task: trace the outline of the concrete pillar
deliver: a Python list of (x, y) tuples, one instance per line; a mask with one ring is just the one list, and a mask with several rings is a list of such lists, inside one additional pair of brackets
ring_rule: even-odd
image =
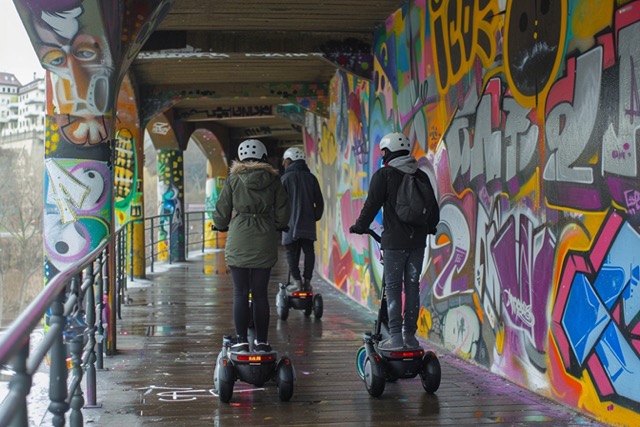
[(115, 210), (116, 230), (124, 226), (128, 227), (127, 252), (127, 273), (139, 278), (145, 277), (144, 227), (143, 166), (143, 144), (136, 98), (130, 79), (127, 75), (123, 81), (120, 90), (117, 103), (117, 117), (114, 164)]
[[(73, 0), (59, 1), (37, 0), (13, 0), (38, 57), (46, 70), (47, 100), (46, 110), (44, 216), (45, 283), (59, 272), (69, 269), (105, 242), (109, 242), (113, 254), (114, 199), (113, 194), (114, 183), (112, 158), (115, 136), (116, 98), (121, 81), (137, 52), (173, 4), (173, 0), (160, 0), (151, 6), (147, 0), (113, 1), (110, 7), (105, 7), (102, 0)], [(108, 322), (106, 348), (108, 355), (116, 352), (116, 310), (112, 309)], [(112, 256), (107, 270), (109, 303), (115, 307), (115, 264)]]
[(160, 226), (158, 238), (158, 245), (159, 259), (165, 259), (171, 262), (185, 261), (185, 235), (184, 212), (184, 195), (183, 152), (179, 150), (158, 150), (158, 187), (159, 215), (167, 215), (160, 219)]

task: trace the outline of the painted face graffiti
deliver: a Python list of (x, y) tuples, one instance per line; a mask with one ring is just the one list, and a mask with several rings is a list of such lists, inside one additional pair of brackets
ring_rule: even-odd
[(55, 110), (53, 113), (64, 136), (69, 142), (79, 145), (93, 145), (108, 141), (109, 111), (113, 102), (111, 98), (113, 69), (112, 61), (107, 42), (102, 35), (88, 33), (87, 28), (95, 28), (88, 22), (94, 20), (91, 13), (87, 13), (82, 5), (68, 5), (62, 10), (40, 10), (35, 17), (35, 29), (38, 37), (37, 53), (43, 67), (51, 72), (51, 91)]

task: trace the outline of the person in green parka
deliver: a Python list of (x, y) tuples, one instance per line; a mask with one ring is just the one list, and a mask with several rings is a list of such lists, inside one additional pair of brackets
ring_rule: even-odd
[(253, 304), (253, 315), (256, 332), (254, 351), (272, 351), (267, 341), (270, 315), (270, 310), (267, 290), (272, 267), (276, 264), (279, 239), (279, 232), (286, 229), (290, 215), (290, 208), (288, 196), (281, 183), (279, 172), (267, 162), (267, 149), (260, 140), (250, 139), (241, 143), (238, 149), (238, 161), (233, 161), (229, 174), (218, 199), (212, 217), (217, 230), (228, 230), (225, 252), (225, 261), (231, 272), (234, 289), (233, 315), (236, 332), (236, 343), (232, 346), (232, 350), (241, 352), (249, 350), (247, 335), (250, 318), (249, 307), (249, 294), (251, 293)]

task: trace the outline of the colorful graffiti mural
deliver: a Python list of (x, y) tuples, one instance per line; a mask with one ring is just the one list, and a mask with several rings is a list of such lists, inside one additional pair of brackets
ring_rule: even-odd
[(158, 245), (159, 259), (168, 259), (169, 254), (172, 260), (184, 260), (185, 256), (184, 227), (184, 184), (182, 152), (175, 150), (158, 150), (158, 194), (159, 206), (158, 213), (161, 217), (158, 232)]
[(135, 95), (129, 78), (125, 77), (121, 86), (117, 106), (114, 171), (114, 201), (116, 225), (118, 228), (130, 220), (142, 220), (143, 213), (142, 200), (142, 178), (139, 174), (138, 153), (140, 144), (140, 126)]
[(640, 59), (640, 1), (561, 0), (552, 2), (417, 0), (405, 4), (375, 33), (372, 81), (366, 81), (339, 71), (331, 82), (330, 117), (306, 116), (305, 143), (310, 165), (319, 178), (326, 200), (326, 216), (320, 221), (318, 268), (325, 277), (358, 302), (375, 309), (380, 293), (380, 268), (376, 246), (367, 238), (347, 234), (361, 208), (371, 175), (380, 165), (379, 138), (387, 132), (402, 130), (416, 142), (415, 155), (434, 183), (442, 211), (437, 235), (428, 239), (422, 278), (419, 332), (425, 338), (541, 394), (559, 400), (603, 421), (624, 425), (640, 424), (640, 383), (634, 380), (640, 369), (640, 307), (637, 290), (640, 279), (639, 186), (637, 148), (640, 123), (639, 63)]

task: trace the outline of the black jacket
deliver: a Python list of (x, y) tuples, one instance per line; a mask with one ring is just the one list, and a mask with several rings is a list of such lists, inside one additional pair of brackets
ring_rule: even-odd
[[(367, 198), (355, 225), (362, 230), (367, 230), (380, 209), (383, 208), (383, 227), (381, 249), (416, 249), (426, 247), (426, 238), (430, 231), (428, 225), (420, 226), (412, 226), (399, 220), (395, 210), (397, 190), (402, 181), (404, 173), (392, 167), (386, 166), (375, 172), (371, 179)], [(420, 178), (425, 180), (432, 189), (430, 180), (424, 171), (418, 169), (416, 172)]]
[(291, 209), (291, 214), (289, 222), (289, 231), (282, 233), (282, 245), (290, 244), (299, 239), (305, 239), (316, 240), (316, 222), (321, 219), (324, 208), (323, 198), (317, 178), (311, 173), (304, 160), (298, 160), (291, 163), (286, 169), (281, 179), (284, 187), (289, 197)]

